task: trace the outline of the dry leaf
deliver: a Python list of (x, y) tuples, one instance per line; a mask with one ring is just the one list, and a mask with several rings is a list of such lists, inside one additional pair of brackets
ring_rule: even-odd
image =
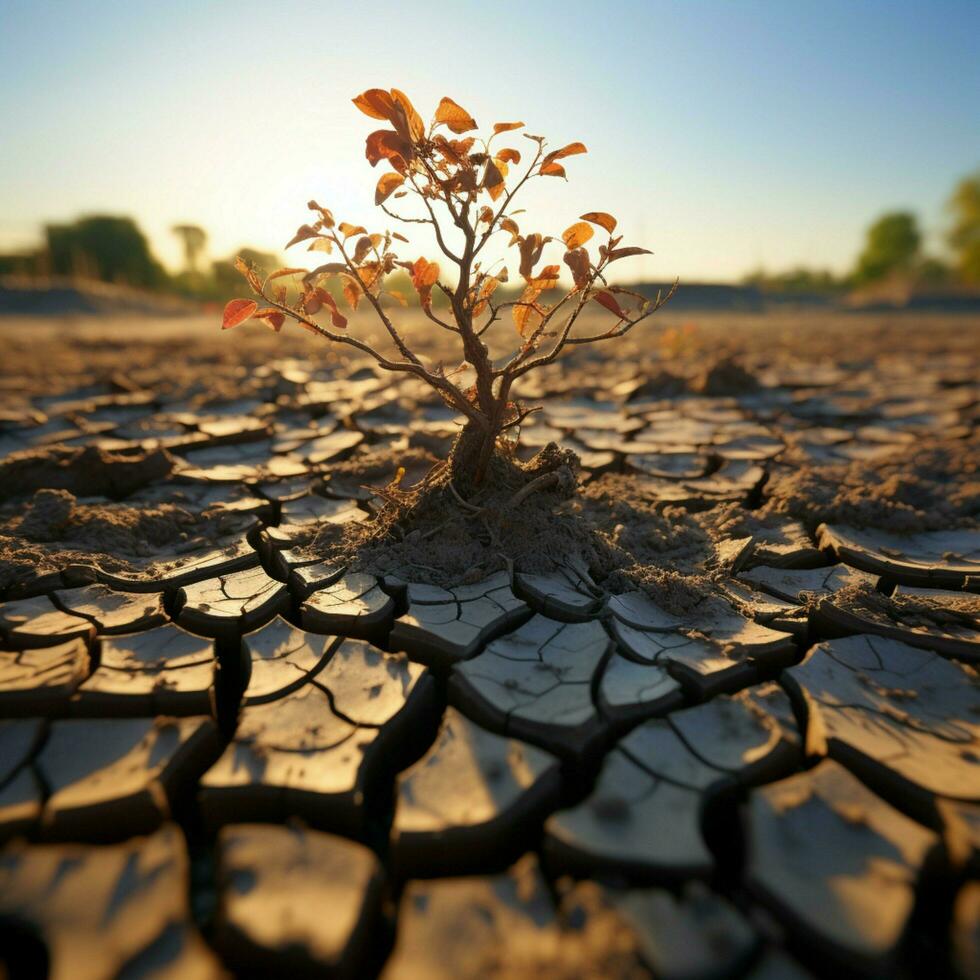
[(581, 219), (598, 225), (604, 228), (611, 235), (614, 231), (617, 225), (617, 219), (610, 214), (603, 212), (589, 212), (581, 216)]
[(445, 124), (453, 133), (460, 134), (477, 128), (477, 124), (467, 111), (447, 97), (443, 97), (437, 109), (435, 117), (437, 123)]
[(318, 236), (318, 232), (308, 224), (303, 224), (297, 231), (293, 238), (286, 244), (285, 248), (288, 248), (295, 244)]
[(393, 130), (377, 130), (367, 136), (365, 156), (373, 167), (382, 159), (387, 159), (396, 170), (404, 171), (409, 163), (414, 159), (414, 149), (409, 141), (403, 136)]
[(604, 307), (616, 315), (621, 319), (626, 319), (626, 314), (621, 308), (614, 295), (610, 291), (602, 290), (595, 294), (592, 298)]
[(352, 100), (355, 106), (366, 115), (372, 118), (385, 120), (393, 122), (393, 116), (395, 112), (395, 104), (393, 98), (387, 91), (375, 88), (367, 90)]
[(591, 278), (591, 262), (587, 251), (583, 247), (565, 252), (564, 261), (571, 271), (576, 290), (582, 288), (588, 284)]
[(571, 250), (577, 249), (593, 237), (594, 232), (588, 223), (581, 221), (572, 225), (563, 232), (562, 237), (568, 249)]
[(622, 258), (646, 254), (653, 254), (650, 250), (639, 247), (626, 247), (610, 250), (607, 254), (608, 261), (612, 262)]
[(375, 200), (375, 204), (379, 205), (385, 201), (389, 196), (403, 184), (405, 180), (404, 176), (396, 173), (386, 173), (381, 176), (376, 187)]
[(493, 129), (494, 134), (515, 130), (524, 127), (524, 122), (500, 122), (494, 124)]
[(264, 308), (257, 311), (253, 314), (254, 318), (262, 320), (271, 329), (278, 334), (285, 322), (285, 315), (280, 311), (274, 308)]
[(305, 275), (308, 270), (301, 268), (288, 267), (286, 268), (282, 268), (270, 274), (267, 278), (266, 282), (282, 277), (301, 273)]
[(254, 301), (245, 299), (234, 299), (227, 303), (223, 312), (222, 329), (230, 329), (250, 318), (258, 308), (258, 304)]

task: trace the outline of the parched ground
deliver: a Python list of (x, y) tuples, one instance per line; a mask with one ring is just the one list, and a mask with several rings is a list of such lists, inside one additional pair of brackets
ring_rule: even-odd
[[(351, 566), (328, 560), (321, 542), (371, 520), (399, 466), (408, 486), (447, 455), (458, 421), (423, 389), (288, 331), (278, 338), (253, 325), (222, 335), (211, 320), (1, 320), (0, 332), (0, 975), (68, 977), (381, 976), (386, 978), (980, 976), (980, 436), (980, 322), (962, 316), (664, 316), (617, 347), (582, 349), (519, 392), (540, 409), (522, 431), (521, 459), (555, 441), (579, 454), (581, 490), (544, 526), (506, 509), (406, 531), (396, 547)], [(421, 325), (414, 342), (456, 367)]]

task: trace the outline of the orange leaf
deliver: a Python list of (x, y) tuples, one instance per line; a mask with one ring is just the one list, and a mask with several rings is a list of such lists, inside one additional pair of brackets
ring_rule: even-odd
[(377, 130), (367, 136), (365, 156), (373, 167), (382, 159), (388, 160), (396, 170), (404, 171), (415, 155), (412, 145), (406, 138), (391, 130)]
[(401, 291), (388, 289), (387, 294), (394, 298), (400, 306), (405, 307), (407, 306), (407, 299)]
[(468, 112), (448, 97), (443, 97), (437, 109), (435, 117), (437, 123), (445, 124), (453, 133), (460, 134), (477, 128), (477, 124)]
[(384, 90), (375, 88), (367, 90), (352, 100), (355, 106), (366, 115), (372, 118), (392, 121), (392, 117), (395, 111), (395, 105), (391, 95)]
[(544, 160), (548, 162), (564, 158), (573, 155), (587, 152), (585, 145), (580, 142), (573, 142), (558, 150), (547, 154)]
[(286, 244), (285, 249), (302, 241), (317, 237), (318, 233), (314, 228), (304, 223), (297, 231), (293, 238)]
[(423, 139), (425, 135), (425, 126), (422, 119), (406, 95), (399, 90), (392, 88), (391, 95), (395, 102), (401, 109), (405, 116), (407, 122), (410, 138), (415, 141)]
[(286, 276), (301, 273), (305, 275), (308, 271), (308, 269), (288, 267), (286, 268), (282, 268), (272, 273), (267, 277), (267, 281), (269, 281)]
[(563, 232), (562, 237), (568, 249), (573, 250), (578, 248), (593, 237), (594, 233), (590, 225), (583, 221), (581, 221), (572, 225)]
[(439, 263), (430, 262), (421, 256), (414, 264), (412, 268), (412, 282), (418, 293), (420, 302), (424, 309), (431, 309), (431, 291), (439, 276)]
[(518, 164), (521, 159), (521, 155), (519, 151), (513, 148), (502, 148), (497, 154), (497, 159), (502, 160), (508, 163), (513, 163)]
[(278, 334), (285, 322), (285, 314), (274, 308), (264, 308), (256, 312), (253, 316), (265, 322), (268, 327)]
[(347, 319), (339, 313), (336, 303), (331, 294), (321, 288), (315, 289), (315, 297), (322, 305), (327, 307), (331, 313), (331, 321), (334, 327), (342, 329), (347, 326)]
[(258, 308), (258, 304), (254, 301), (245, 299), (234, 299), (227, 303), (223, 312), (222, 329), (230, 329), (250, 318)]
[(557, 284), (560, 273), (560, 267), (557, 265), (548, 265), (541, 270), (540, 273), (531, 280), (532, 285), (541, 291), (553, 289)]
[(513, 317), (516, 329), (521, 337), (525, 336), (529, 327), (537, 324), (544, 318), (537, 301), (540, 291), (537, 287), (531, 285), (526, 288), (513, 308)]
[(394, 173), (386, 173), (381, 176), (376, 187), (375, 200), (376, 205), (380, 205), (398, 188), (404, 183), (404, 176)]
[(307, 205), (309, 209), (317, 211), (321, 214), (322, 225), (330, 230), (334, 225), (334, 219), (332, 213), (327, 209), (321, 206), (314, 200), (310, 200)]
[(564, 261), (572, 273), (576, 290), (584, 287), (591, 279), (591, 265), (588, 253), (583, 247), (565, 252)]
[(496, 134), (521, 128), (524, 126), (524, 122), (501, 122), (494, 124), (493, 129), (494, 134)]
[(604, 228), (611, 235), (614, 231), (617, 225), (617, 219), (608, 213), (602, 212), (589, 212), (581, 216), (581, 219), (598, 225)]
[(342, 222), (339, 226), (338, 229), (343, 236), (345, 240), (356, 234), (366, 234), (366, 229), (361, 226), (355, 226), (346, 222)]
[(500, 220), (499, 227), (503, 230), (510, 232), (511, 236), (511, 241), (507, 244), (511, 246), (519, 239), (519, 226), (510, 218), (506, 217)]
[(487, 161), (486, 171), (484, 179), (484, 188), (490, 195), (492, 200), (496, 200), (503, 194), (504, 188), (504, 177), (500, 169), (494, 160)]
[(539, 172), (542, 175), (562, 177), (566, 177), (566, 172), (563, 166), (560, 164), (552, 162), (548, 162), (541, 165)]
[(621, 319), (626, 319), (626, 315), (619, 305), (614, 295), (610, 292), (603, 290), (598, 292), (592, 297), (601, 305), (616, 315)]
[(354, 252), (353, 258), (354, 264), (360, 264), (367, 256), (374, 246), (371, 237), (363, 236), (357, 240)]
[(519, 269), (520, 273), (526, 280), (530, 281), (534, 266), (540, 258), (544, 243), (542, 236), (538, 233), (533, 233), (520, 241), (519, 247), (521, 256), (521, 260)]
[(606, 254), (610, 262), (623, 258), (645, 254), (653, 254), (650, 250), (639, 247), (623, 247), (625, 248), (613, 249)]
[(355, 312), (358, 307), (360, 299), (363, 293), (359, 285), (353, 278), (345, 276), (343, 279), (343, 294), (348, 303)]

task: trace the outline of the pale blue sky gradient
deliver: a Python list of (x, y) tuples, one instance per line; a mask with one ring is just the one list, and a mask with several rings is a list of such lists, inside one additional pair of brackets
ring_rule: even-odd
[(373, 126), (348, 101), (366, 87), (402, 87), (427, 117), (443, 94), (453, 96), (482, 123), (519, 118), (557, 145), (581, 138), (591, 153), (568, 160), (570, 183), (542, 180), (526, 204), (541, 230), (558, 232), (585, 210), (611, 210), (630, 241), (642, 241), (657, 252), (629, 270), (635, 276), (734, 279), (760, 265), (776, 270), (800, 263), (842, 270), (852, 263), (866, 225), (885, 209), (913, 208), (936, 244), (945, 221), (943, 205), (956, 179), (980, 165), (980, 3), (975, 0), (803, 2), (508, 2), (295, 2), (97, 2), (0, 0), (0, 250), (36, 240), (40, 223), (103, 210), (136, 216), (167, 264), (179, 265), (179, 248), (169, 229), (174, 222), (195, 221), (210, 231), (212, 254), (222, 256), (239, 246), (280, 247), (306, 215), (305, 203), (311, 196), (358, 222), (375, 226), (372, 199), (375, 177), (363, 157), (363, 138)]

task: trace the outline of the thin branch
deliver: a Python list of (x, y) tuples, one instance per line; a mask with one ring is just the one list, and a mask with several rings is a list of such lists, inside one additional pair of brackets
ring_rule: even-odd
[[(422, 366), (422, 362), (407, 346), (388, 316), (384, 311), (379, 300), (369, 289), (361, 275), (359, 269), (348, 255), (340, 238), (333, 232), (330, 236), (338, 248), (347, 266), (351, 270), (363, 292), (370, 302), (402, 356), (417, 365)], [(383, 270), (379, 270), (379, 275), (383, 275)]]
[(592, 343), (619, 338), (625, 335), (637, 325), (654, 314), (670, 300), (675, 292), (678, 284), (676, 280), (665, 296), (660, 296), (654, 304), (641, 315), (632, 320), (620, 321), (614, 328), (601, 334), (571, 338), (568, 335), (573, 324), (584, 304), (580, 304), (571, 316), (563, 332), (562, 336), (549, 353), (526, 363), (513, 372), (513, 377), (517, 378), (530, 371), (554, 362), (566, 346)]
[(432, 224), (435, 222), (430, 218), (411, 218), (400, 215), (388, 209), (389, 208), (383, 203), (378, 205), (384, 213), (395, 220), (405, 223), (428, 224)]
[(461, 258), (449, 249), (444, 240), (440, 226), (430, 203), (415, 181), (414, 175), (409, 174), (409, 179), (416, 192), (422, 200), (424, 205), (430, 216), (431, 222), (433, 226), (437, 242), (440, 248), (445, 255), (458, 266), (461, 264)]
[(514, 197), (532, 175), (535, 168), (541, 158), (543, 147), (539, 142), (535, 156), (526, 172), (519, 182), (508, 192), (500, 208), (490, 223), (474, 253), (474, 258), (480, 252), (494, 232), (496, 224), (506, 211)]

